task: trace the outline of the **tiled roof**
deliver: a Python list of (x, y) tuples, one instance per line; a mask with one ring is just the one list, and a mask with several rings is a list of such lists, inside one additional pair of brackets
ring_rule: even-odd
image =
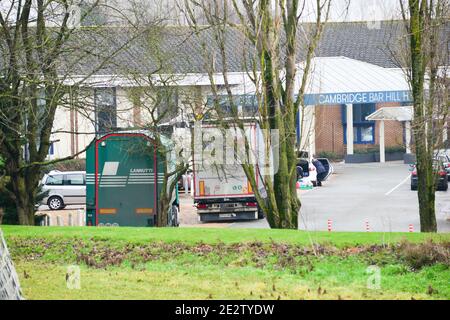
[[(135, 38), (130, 29), (117, 27), (89, 29), (81, 29), (74, 34), (61, 65), (71, 74), (84, 75), (93, 73), (100, 75), (107, 75), (137, 73), (135, 74), (163, 73), (167, 74), (206, 73), (208, 65), (205, 52), (215, 63), (215, 71), (222, 72), (222, 63), (213, 30), (206, 28), (197, 34), (193, 34), (191, 28), (170, 26), (145, 31)], [(342, 56), (366, 62), (383, 67), (391, 68), (400, 67), (392, 55), (391, 50), (398, 51), (400, 40), (405, 41), (404, 30), (401, 21), (381, 22), (379, 26), (361, 22), (330, 23), (326, 25), (324, 33), (316, 52), (317, 56), (321, 57)], [(226, 33), (225, 49), (227, 58), (226, 67), (229, 72), (239, 72), (249, 68), (248, 63), (254, 49), (246, 43), (245, 38), (242, 33), (235, 29), (229, 28)], [(299, 32), (299, 46), (297, 62), (301, 62), (304, 57), (304, 32)], [(445, 28), (444, 36), (450, 34), (450, 23)], [(304, 23), (301, 30), (307, 30), (313, 25)], [(105, 58), (113, 54), (112, 58), (105, 63)]]

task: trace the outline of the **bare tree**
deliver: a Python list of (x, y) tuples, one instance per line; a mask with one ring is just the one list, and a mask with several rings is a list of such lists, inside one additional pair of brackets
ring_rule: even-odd
[(448, 25), (450, 9), (448, 0), (409, 0), (407, 4), (400, 0), (402, 15), (408, 38), (406, 45), (408, 56), (404, 57), (404, 64), (412, 90), (414, 114), (413, 123), (413, 133), (417, 160), (418, 188), (418, 194), (421, 230), (423, 232), (437, 232), (435, 208), (435, 192), (437, 179), (436, 169), (433, 164), (434, 153), (443, 146), (443, 134), (449, 115), (449, 104), (448, 100), (449, 88), (448, 74), (449, 48)]
[[(119, 73), (133, 85), (128, 91), (128, 100), (132, 102), (133, 110), (127, 110), (134, 114), (133, 129), (149, 132), (154, 140), (159, 154), (162, 160), (163, 174), (162, 183), (159, 187), (158, 207), (156, 221), (156, 226), (165, 228), (168, 224), (168, 213), (173, 205), (171, 202), (177, 183), (189, 167), (191, 140), (191, 135), (189, 127), (189, 121), (194, 109), (200, 104), (198, 92), (195, 88), (180, 88), (179, 83), (186, 75), (174, 73), (170, 62), (177, 58), (173, 48), (164, 48), (165, 37), (170, 37), (171, 28), (167, 26), (168, 19), (164, 15), (155, 16), (151, 8), (142, 8), (139, 1), (135, 3), (130, 2), (131, 8), (141, 8), (137, 11), (132, 11), (133, 20), (128, 23), (129, 31), (138, 34), (140, 46), (142, 50), (140, 60), (149, 62), (149, 68), (133, 69), (125, 65), (119, 67)], [(182, 129), (182, 135), (186, 136), (188, 140), (179, 141), (176, 130)], [(172, 144), (166, 144), (167, 140), (171, 140)]]
[[(176, 86), (176, 78), (172, 75), (166, 77), (158, 75), (149, 75), (146, 78), (141, 75), (133, 80), (139, 86), (130, 90), (129, 94), (131, 99), (138, 108), (139, 117), (133, 128), (150, 132), (155, 142), (155, 145), (162, 161), (163, 175), (162, 184), (159, 189), (158, 207), (156, 221), (156, 226), (165, 228), (168, 224), (168, 213), (173, 205), (171, 202), (177, 183), (189, 167), (190, 144), (185, 141), (177, 141), (176, 128), (181, 126), (186, 128), (188, 121), (181, 116), (186, 110), (186, 104), (182, 109), (178, 103), (178, 89)], [(184, 98), (188, 100), (190, 99), (185, 92)], [(171, 140), (172, 143), (168, 144), (166, 140)]]
[[(102, 56), (98, 46), (102, 35), (93, 28), (86, 30), (82, 28), (75, 28), (71, 19), (72, 0), (26, 0), (24, 1), (10, 1), (8, 6), (2, 6), (0, 12), (0, 49), (2, 53), (0, 63), (0, 154), (5, 162), (5, 172), (9, 179), (8, 186), (1, 191), (7, 193), (14, 202), (20, 225), (34, 225), (34, 214), (40, 176), (40, 167), (48, 164), (47, 157), (51, 143), (51, 136), (57, 108), (68, 101), (77, 86), (67, 87), (66, 83), (71, 76), (80, 72), (80, 65), (91, 59), (96, 61), (83, 79), (79, 80), (78, 85), (104, 65), (112, 55)], [(81, 22), (87, 18), (99, 2), (95, 1), (89, 5), (79, 18)], [(53, 160), (60, 161), (65, 159)]]
[[(303, 104), (303, 98), (311, 66), (311, 62), (328, 16), (330, 0), (316, 0), (316, 21), (309, 28), (301, 26), (300, 21), (306, 2), (297, 0), (258, 1), (252, 0), (233, 0), (231, 5), (217, 1), (192, 0), (187, 2), (186, 12), (193, 30), (199, 35), (205, 29), (213, 32), (215, 41), (213, 49), (204, 44), (209, 63), (209, 71), (213, 95), (217, 98), (214, 106), (220, 119), (223, 114), (219, 96), (221, 92), (225, 91), (234, 125), (244, 131), (244, 122), (240, 117), (235, 95), (229, 81), (228, 61), (230, 52), (225, 48), (230, 28), (241, 32), (244, 42), (236, 45), (235, 50), (242, 53), (242, 57), (246, 62), (248, 77), (253, 83), (258, 112), (254, 119), (262, 129), (267, 129), (264, 139), (267, 146), (277, 145), (278, 170), (272, 175), (261, 175), (252, 164), (243, 161), (242, 166), (256, 196), (258, 203), (272, 228), (298, 229), (298, 216), (301, 204), (296, 191), (296, 167), (297, 163), (296, 140), (296, 117)], [(208, 23), (206, 27), (196, 21), (194, 10), (201, 9)], [(299, 50), (304, 50), (304, 67), (300, 75), (297, 65)], [(214, 76), (217, 72), (222, 75), (224, 83), (222, 87), (215, 85)], [(258, 189), (257, 180), (261, 176), (266, 196)], [(270, 130), (278, 130), (278, 142), (272, 141)], [(238, 16), (240, 23), (236, 24), (227, 19), (230, 14)], [(245, 154), (249, 153), (251, 149), (247, 141), (245, 145)], [(300, 78), (299, 84), (295, 83)]]

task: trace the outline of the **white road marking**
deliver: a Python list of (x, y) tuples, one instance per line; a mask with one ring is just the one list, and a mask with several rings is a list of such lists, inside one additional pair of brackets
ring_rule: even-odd
[(405, 183), (407, 182), (411, 175), (409, 173), (408, 176), (401, 182), (393, 188), (386, 193), (385, 192), (385, 196), (388, 196), (389, 195)]

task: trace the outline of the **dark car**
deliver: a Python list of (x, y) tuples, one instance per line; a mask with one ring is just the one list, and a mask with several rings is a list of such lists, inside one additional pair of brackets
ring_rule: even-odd
[(447, 178), (450, 182), (450, 156), (445, 152), (440, 152), (442, 153), (438, 154), (437, 158), (443, 163), (444, 169), (446, 172), (447, 174)]
[[(447, 172), (446, 172), (443, 164), (441, 160), (435, 159), (434, 158), (433, 163), (433, 169), (437, 177), (436, 176), (437, 180), (436, 186), (437, 190), (443, 191), (447, 191), (448, 189), (448, 183)], [(411, 190), (417, 190), (418, 186), (418, 178), (416, 166), (412, 166), (411, 179)]]

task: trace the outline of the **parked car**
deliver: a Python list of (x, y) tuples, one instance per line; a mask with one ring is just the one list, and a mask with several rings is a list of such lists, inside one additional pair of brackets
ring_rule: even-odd
[(86, 173), (83, 171), (73, 171), (67, 172), (55, 171), (51, 171), (41, 179), (42, 190), (44, 192), (48, 191), (48, 195), (41, 200), (41, 204), (47, 205), (52, 210), (58, 210), (62, 209), (67, 205), (78, 205), (85, 204), (86, 200)]
[[(301, 168), (301, 170), (303, 173), (303, 177), (307, 177), (315, 187), (317, 184), (317, 172), (315, 167), (310, 160), (303, 158), (299, 158), (297, 161), (297, 166)], [(325, 178), (321, 181), (325, 181), (334, 171), (334, 169), (329, 160), (325, 158), (320, 158), (316, 159), (319, 160), (323, 165), (327, 171)]]
[[(437, 181), (436, 186), (437, 190), (443, 191), (447, 191), (448, 189), (448, 182), (447, 173), (444, 168), (443, 162), (439, 159), (434, 159), (433, 162), (433, 169), (435, 173), (437, 176)], [(412, 165), (411, 180), (411, 190), (417, 190), (418, 186), (418, 177), (417, 170), (415, 165)]]
[(450, 151), (442, 150), (444, 151), (439, 151), (439, 152), (436, 157), (438, 159), (442, 162), (445, 170), (447, 174), (447, 180), (450, 181)]

